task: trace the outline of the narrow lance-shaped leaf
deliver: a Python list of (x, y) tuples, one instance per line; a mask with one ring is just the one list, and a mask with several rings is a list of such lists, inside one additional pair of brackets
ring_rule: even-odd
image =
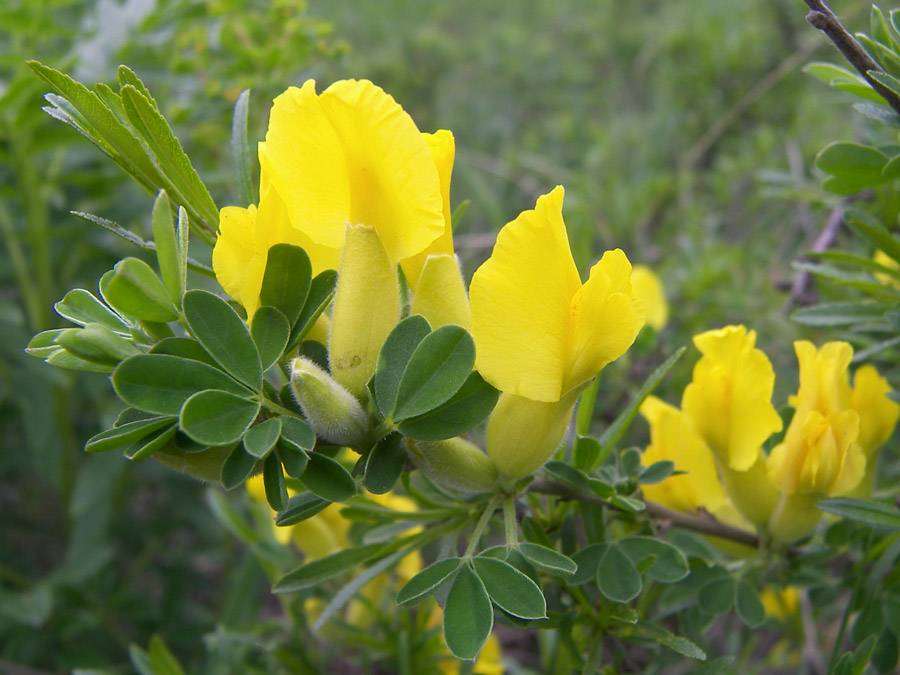
[(157, 261), (163, 283), (174, 306), (180, 309), (182, 297), (185, 291), (184, 283), (185, 279), (182, 273), (175, 228), (175, 224), (172, 217), (172, 208), (171, 203), (165, 191), (161, 189), (153, 206), (152, 217), (152, 227), (154, 240), (156, 247)]
[(232, 122), (231, 137), (231, 148), (236, 180), (242, 204), (253, 204), (257, 202), (252, 176), (251, 161), (252, 156), (249, 149), (248, 136), (248, 117), (250, 89), (244, 89), (238, 97), (235, 103)]

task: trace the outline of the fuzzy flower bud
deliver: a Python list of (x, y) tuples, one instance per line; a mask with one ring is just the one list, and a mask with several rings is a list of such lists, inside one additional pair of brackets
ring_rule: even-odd
[(317, 436), (328, 442), (351, 447), (356, 447), (362, 444), (367, 437), (369, 429), (368, 417), (357, 399), (326, 372), (310, 360), (303, 357), (294, 358), (290, 365), (291, 373), (290, 385), (294, 396)]
[(498, 479), (497, 469), (481, 449), (464, 439), (459, 437), (435, 442), (428, 442), (408, 440), (408, 448), (418, 468), (430, 478), (441, 485), (463, 492), (481, 492), (493, 489)]

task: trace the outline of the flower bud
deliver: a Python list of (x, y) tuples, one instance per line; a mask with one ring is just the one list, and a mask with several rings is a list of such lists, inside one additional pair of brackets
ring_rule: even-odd
[(468, 299), (456, 256), (451, 254), (428, 255), (422, 268), (413, 297), (410, 310), (412, 314), (418, 314), (424, 316), (435, 330), (441, 326), (451, 324), (461, 326), (469, 331), (471, 323), (471, 314)]
[(395, 267), (391, 263), (375, 229), (369, 226), (348, 224), (335, 295), (329, 342), (330, 367), (334, 378), (352, 394), (362, 399), (368, 381), (374, 372), (378, 354), (387, 336), (399, 321), (400, 311), (399, 285)]
[(368, 417), (357, 399), (324, 370), (305, 357), (299, 357), (292, 360), (290, 365), (291, 373), (290, 385), (294, 396), (317, 436), (328, 442), (349, 447), (357, 447), (367, 439), (369, 428)]
[(752, 523), (757, 524), (763, 524), (769, 519), (778, 501), (778, 491), (768, 476), (766, 458), (761, 454), (751, 467), (745, 471), (736, 471), (722, 461), (717, 461), (722, 483), (730, 499), (744, 517)]
[(407, 440), (408, 448), (418, 468), (430, 478), (441, 485), (464, 492), (480, 492), (492, 490), (495, 486), (498, 478), (497, 470), (491, 461), (480, 448), (460, 437), (433, 442)]
[(573, 410), (574, 404), (584, 387), (582, 386), (570, 392), (557, 402), (542, 402), (506, 393), (502, 394), (489, 418), (486, 438), (488, 454), (501, 475), (509, 478), (516, 479), (529, 475), (542, 466), (555, 453), (563, 439)]

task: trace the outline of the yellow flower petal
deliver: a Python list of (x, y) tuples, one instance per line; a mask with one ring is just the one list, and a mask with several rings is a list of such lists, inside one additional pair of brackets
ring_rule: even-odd
[(650, 425), (651, 443), (643, 453), (643, 463), (648, 466), (654, 462), (666, 460), (674, 462), (676, 469), (687, 473), (672, 476), (658, 484), (642, 486), (642, 490), (647, 498), (679, 511), (687, 511), (702, 507), (712, 512), (719, 508), (726, 500), (724, 491), (719, 481), (711, 451), (693, 429), (688, 419), (680, 410), (654, 397), (650, 397), (641, 405), (640, 412)]
[(410, 313), (423, 315), (435, 330), (443, 325), (454, 324), (469, 329), (471, 324), (471, 314), (469, 303), (456, 256), (452, 254), (430, 254), (421, 270), (418, 286), (411, 301)]
[(455, 154), (455, 141), (451, 132), (447, 130), (440, 130), (432, 134), (426, 133), (422, 134), (429, 148), (439, 175), (443, 205), (444, 227), (444, 232), (420, 253), (401, 262), (402, 269), (411, 289), (416, 291), (423, 266), (430, 255), (454, 255), (451, 221), (452, 214), (449, 195), (452, 171)]
[(581, 284), (569, 247), (561, 212), (564, 189), (560, 186), (538, 199), (535, 209), (524, 212), (500, 231), (491, 257), (474, 274), (470, 288), (472, 315), (472, 332), (477, 346), (476, 367), (486, 380), (502, 391), (537, 401), (556, 402), (561, 396), (568, 350), (571, 301)]
[(314, 81), (308, 80), (301, 89), (291, 88), (275, 99), (266, 138), (266, 149), (271, 165), (271, 181), (286, 203), (292, 225), (306, 233), (316, 243), (331, 247), (341, 247), (347, 224), (362, 224), (375, 228), (393, 264), (423, 250), (445, 231), (439, 175), (427, 144), (411, 119), (389, 94), (368, 81), (345, 80), (336, 82), (317, 97)]
[(564, 392), (592, 378), (605, 366), (622, 355), (633, 343), (644, 322), (644, 308), (632, 291), (630, 282), (631, 266), (626, 256), (620, 249), (605, 252), (599, 262), (592, 268), (589, 279), (576, 293), (571, 304), (574, 329), (571, 341), (571, 350), (567, 358), (568, 368), (562, 388)]
[[(257, 251), (256, 238), (256, 207), (252, 206), (246, 209), (238, 207), (224, 207), (220, 212), (219, 234), (212, 255), (212, 265), (218, 282), (229, 295), (240, 303), (250, 312), (245, 292), (248, 277), (255, 278), (260, 256)], [(257, 287), (256, 293), (257, 303), (259, 291)], [(260, 286), (262, 277), (260, 273), (259, 278)], [(250, 303), (254, 311), (255, 306)]]
[(754, 348), (756, 333), (741, 325), (706, 332), (694, 337), (694, 343), (703, 355), (694, 367), (692, 383), (685, 389), (682, 400), (682, 408), (699, 433), (727, 466), (736, 471), (746, 471), (756, 462), (762, 445), (769, 436), (782, 428), (782, 422), (771, 402), (775, 376), (770, 361), (762, 351)]
[(900, 417), (900, 405), (887, 397), (892, 390), (886, 379), (880, 376), (873, 365), (864, 365), (855, 372), (853, 387), (851, 394), (851, 405), (858, 412), (860, 419), (860, 432), (858, 441), (867, 457), (874, 457), (878, 450), (892, 435)]
[(634, 293), (642, 302), (646, 310), (647, 324), (657, 331), (661, 331), (667, 323), (669, 310), (663, 286), (659, 278), (649, 267), (642, 265), (634, 265), (631, 276), (631, 283)]

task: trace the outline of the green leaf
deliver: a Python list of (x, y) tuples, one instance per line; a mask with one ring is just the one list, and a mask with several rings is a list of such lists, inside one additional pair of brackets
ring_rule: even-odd
[(299, 450), (292, 445), (281, 443), (276, 452), (283, 466), (286, 473), (291, 476), (299, 479), (305, 471), (308, 464), (308, 453)]
[(75, 370), (94, 372), (108, 373), (113, 371), (113, 366), (109, 364), (103, 364), (82, 359), (72, 354), (63, 348), (60, 348), (56, 351), (51, 353), (45, 358), (45, 362), (49, 364), (57, 367)]
[(178, 192), (181, 198), (180, 202), (187, 207), (194, 208), (208, 226), (214, 228), (218, 222), (218, 210), (206, 187), (194, 169), (168, 124), (150, 100), (131, 84), (125, 84), (120, 91), (124, 109), (129, 120), (153, 153), (160, 167), (162, 173)]
[(420, 315), (413, 315), (403, 320), (394, 327), (382, 346), (377, 359), (373, 383), (375, 402), (383, 416), (388, 417), (396, 407), (397, 391), (404, 371), (415, 349), (431, 331), (430, 323)]
[(741, 581), (737, 583), (735, 601), (735, 608), (738, 615), (745, 624), (751, 628), (755, 628), (763, 624), (766, 618), (765, 610), (756, 591), (750, 584), (745, 581)]
[(251, 163), (252, 159), (248, 141), (248, 114), (250, 89), (244, 89), (238, 97), (235, 104), (232, 121), (231, 140), (231, 151), (240, 198), (240, 204), (253, 204), (258, 202), (253, 184)]
[(395, 420), (403, 420), (429, 412), (449, 400), (463, 385), (471, 373), (475, 357), (475, 346), (471, 335), (463, 328), (453, 325), (445, 325), (425, 337), (415, 349), (400, 378), (395, 405), (391, 417)]
[(126, 359), (113, 372), (112, 383), (117, 395), (126, 403), (142, 411), (162, 415), (178, 416), (185, 401), (195, 393), (210, 389), (218, 389), (238, 395), (247, 395), (248, 391), (222, 372), (198, 361), (160, 354), (143, 354)]
[(674, 462), (667, 460), (663, 460), (654, 463), (642, 470), (638, 478), (639, 484), (656, 484), (666, 479), (672, 475), (675, 469)]
[(301, 247), (283, 243), (271, 247), (269, 251), (259, 299), (261, 305), (268, 305), (276, 308), (285, 316), (292, 328), (296, 324), (304, 307), (310, 290), (312, 274), (311, 265), (308, 255)]
[(900, 239), (888, 232), (879, 221), (862, 211), (855, 209), (848, 209), (844, 215), (845, 222), (854, 230), (867, 239), (877, 248), (881, 250), (894, 260), (900, 262)]
[(444, 639), (449, 649), (457, 658), (465, 660), (474, 660), (478, 655), (490, 635), (493, 625), (493, 610), (490, 599), (482, 581), (475, 574), (468, 565), (462, 565), (451, 587), (444, 607), (443, 628)]
[(264, 461), (263, 468), (264, 487), (267, 500), (272, 509), (276, 511), (283, 510), (288, 499), (281, 463), (276, 453), (270, 453)]
[(279, 418), (281, 421), (281, 429), (282, 440), (287, 440), (302, 451), (311, 452), (315, 445), (316, 440), (315, 435), (311, 427), (303, 420), (296, 417), (291, 417), (284, 415)]
[(557, 576), (569, 576), (575, 574), (578, 565), (572, 559), (553, 549), (533, 543), (526, 543), (518, 544), (518, 551), (537, 568), (546, 573)]
[(152, 227), (158, 265), (163, 283), (168, 292), (170, 300), (176, 308), (180, 308), (182, 297), (186, 289), (186, 259), (180, 255), (175, 225), (172, 216), (172, 206), (165, 190), (160, 190), (153, 207), (152, 216)]
[(880, 105), (873, 103), (858, 103), (853, 106), (859, 113), (869, 118), (880, 122), (894, 129), (900, 129), (900, 116), (888, 106)]
[(279, 418), (271, 418), (249, 428), (243, 436), (243, 442), (245, 450), (251, 455), (259, 459), (263, 459), (271, 450), (275, 445), (281, 433), (281, 422)]
[(356, 494), (356, 485), (352, 476), (337, 461), (319, 453), (310, 453), (308, 466), (300, 479), (304, 486), (311, 492), (326, 500), (334, 502), (346, 501)]
[(900, 646), (896, 637), (890, 630), (884, 630), (880, 635), (871, 656), (871, 662), (879, 673), (896, 673), (896, 669), (900, 655)]
[(573, 457), (573, 466), (580, 471), (585, 472), (591, 471), (600, 458), (602, 451), (600, 444), (596, 439), (579, 435), (576, 439)]
[[(598, 439), (604, 451), (597, 462), (601, 462), (618, 443), (622, 437), (627, 431), (644, 400), (653, 392), (658, 384), (667, 374), (678, 360), (686, 351), (686, 347), (681, 347), (674, 353), (647, 378), (626, 409), (622, 411)], [(597, 464), (591, 468), (596, 468)]]
[(56, 344), (63, 347), (72, 354), (86, 360), (104, 364), (114, 365), (131, 356), (142, 353), (131, 341), (112, 331), (102, 324), (96, 323), (91, 323), (82, 328), (64, 330), (57, 335)]
[(317, 585), (324, 581), (351, 570), (364, 563), (379, 557), (387, 549), (387, 545), (381, 543), (364, 545), (345, 549), (325, 557), (304, 564), (281, 577), (274, 585), (272, 590), (276, 593), (284, 593), (297, 591)]
[(792, 320), (804, 325), (817, 326), (855, 325), (865, 322), (884, 319), (885, 307), (880, 304), (848, 301), (844, 302), (821, 303), (814, 306), (800, 308), (791, 315)]
[(184, 319), (191, 333), (197, 340), (225, 371), (257, 392), (262, 388), (262, 370), (259, 353), (247, 327), (231, 306), (223, 299), (209, 292), (200, 289), (188, 291), (184, 296), (183, 303)]
[(181, 337), (170, 337), (157, 342), (150, 350), (149, 354), (158, 354), (169, 355), (200, 362), (219, 370), (219, 367), (205, 349), (194, 339)]
[(177, 428), (173, 422), (170, 426), (159, 429), (153, 432), (149, 435), (136, 441), (123, 452), (124, 456), (133, 461), (140, 461), (149, 457), (158, 450), (168, 443), (175, 435)]
[(616, 545), (608, 544), (598, 566), (596, 575), (599, 590), (606, 598), (614, 602), (623, 603), (629, 602), (639, 595), (642, 589), (642, 583), (640, 575), (634, 564)]
[(475, 571), (492, 601), (503, 610), (512, 615), (525, 620), (534, 620), (546, 618), (546, 603), (541, 589), (534, 581), (507, 562), (491, 557), (476, 557), (472, 561)]
[(210, 446), (225, 445), (239, 441), (259, 413), (260, 405), (258, 401), (252, 401), (228, 392), (214, 389), (199, 392), (188, 398), (181, 409), (179, 423), (181, 430), (196, 442)]
[(571, 585), (581, 585), (587, 583), (596, 576), (600, 563), (604, 557), (608, 544), (591, 544), (575, 552), (572, 557), (573, 562), (578, 566), (574, 576), (567, 582)]
[(691, 641), (679, 636), (674, 635), (659, 625), (641, 621), (636, 624), (639, 630), (639, 634), (682, 655), (701, 661), (706, 661), (706, 653)]
[(714, 579), (701, 586), (697, 596), (698, 606), (702, 611), (716, 615), (728, 612), (734, 604), (737, 584), (731, 576), (726, 575)]
[(283, 354), (290, 336), (290, 325), (284, 315), (278, 309), (265, 305), (258, 308), (251, 321), (250, 333), (259, 353), (262, 371), (266, 372)]
[(892, 530), (900, 530), (900, 511), (894, 506), (871, 500), (844, 497), (821, 500), (817, 504), (817, 508), (827, 513), (851, 520), (873, 528)]
[(116, 332), (125, 334), (129, 334), (129, 328), (122, 319), (92, 294), (88, 291), (83, 289), (73, 289), (66, 294), (63, 299), (54, 305), (55, 311), (61, 316), (75, 323), (83, 326), (89, 323), (99, 323)]
[(889, 159), (886, 155), (874, 147), (846, 142), (835, 142), (825, 147), (816, 157), (814, 165), (833, 176), (822, 183), (824, 189), (839, 194), (852, 194), (868, 187), (880, 184), (886, 180), (882, 172)]
[(495, 406), (500, 393), (484, 380), (479, 373), (473, 371), (459, 390), (448, 400), (427, 413), (404, 420), (398, 424), (398, 429), (404, 436), (421, 441), (436, 441), (455, 437), (470, 431), (488, 416)]
[(46, 358), (62, 349), (56, 342), (57, 337), (68, 329), (53, 329), (40, 332), (32, 337), (24, 351), (31, 356), (42, 359)]
[(553, 460), (545, 464), (544, 468), (550, 476), (581, 493), (589, 495), (593, 493), (591, 486), (589, 476), (563, 461)]
[(133, 443), (147, 436), (152, 432), (174, 421), (174, 418), (159, 416), (127, 423), (102, 432), (90, 438), (85, 445), (85, 452), (102, 452), (122, 447)]
[(304, 307), (292, 331), (288, 348), (292, 348), (302, 341), (313, 327), (320, 316), (327, 308), (333, 299), (337, 273), (333, 270), (325, 270), (319, 274), (312, 280)]
[(646, 572), (647, 576), (663, 583), (673, 583), (684, 579), (689, 573), (690, 569), (685, 555), (675, 546), (659, 539), (651, 537), (636, 536), (622, 539), (618, 543), (619, 547), (633, 563), (637, 564), (651, 556), (655, 558), (653, 565)]
[(463, 561), (458, 558), (448, 558), (434, 563), (415, 575), (401, 588), (396, 597), (396, 601), (399, 606), (411, 606), (421, 601), (433, 593), (455, 575)]
[(628, 448), (623, 450), (620, 456), (620, 464), (624, 476), (636, 478), (641, 470), (641, 452), (636, 448)]
[(184, 671), (174, 656), (159, 635), (152, 635), (149, 645), (149, 658), (152, 671), (155, 675), (184, 675)]
[(363, 483), (367, 490), (375, 494), (384, 494), (392, 490), (402, 472), (407, 460), (407, 455), (401, 434), (392, 433), (380, 440), (370, 451), (366, 460), (364, 479)]
[(241, 444), (238, 444), (230, 453), (221, 466), (220, 479), (225, 489), (230, 490), (244, 483), (255, 471), (257, 464), (257, 459), (246, 452)]
[(128, 257), (117, 263), (113, 269), (113, 274), (109, 277), (103, 290), (103, 296), (112, 306), (124, 314), (135, 317), (143, 321), (165, 323), (178, 319), (178, 312), (169, 297), (168, 292), (160, 279), (148, 264), (138, 258)]
[(161, 183), (160, 175), (144, 148), (133, 134), (102, 101), (96, 93), (62, 73), (35, 61), (29, 61), (28, 65), (63, 98), (47, 96), (47, 100), (55, 107), (43, 109), (53, 117), (69, 124), (108, 155), (149, 192), (154, 193)]
[(305, 492), (293, 497), (289, 499), (283, 510), (277, 513), (275, 521), (276, 526), (285, 527), (299, 523), (317, 514), (329, 506), (332, 502), (324, 500), (309, 492)]

